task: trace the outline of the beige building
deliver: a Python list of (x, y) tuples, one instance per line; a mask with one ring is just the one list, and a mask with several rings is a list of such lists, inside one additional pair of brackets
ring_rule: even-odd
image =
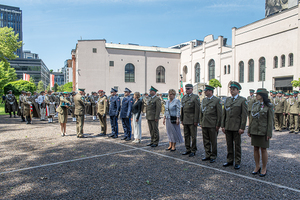
[(210, 79), (214, 78), (219, 80), (223, 87), (215, 92), (219, 95), (229, 95), (228, 83), (232, 80), (239, 81), (243, 88), (241, 92), (241, 96), (248, 96), (249, 89), (256, 89), (263, 86), (269, 90), (280, 90), (288, 91), (292, 90), (291, 81), (300, 78), (298, 66), (298, 62), (300, 54), (300, 32), (299, 28), (300, 12), (300, 7), (296, 6), (242, 27), (232, 29), (232, 46), (226, 44), (227, 39), (220, 36), (216, 39), (211, 35), (206, 36), (203, 41), (195, 40), (168, 48), (150, 47), (146, 47), (134, 45), (126, 45), (105, 43), (105, 40), (82, 40), (78, 41), (76, 48), (72, 53), (76, 63), (76, 88), (86, 88), (88, 92), (95, 91), (99, 89), (103, 89), (109, 91), (111, 87), (117, 87), (122, 93), (126, 86), (134, 91), (147, 92), (152, 84), (156, 88), (161, 92), (165, 92), (171, 88), (177, 89), (181, 86), (179, 82), (181, 76), (184, 83), (193, 83), (197, 89), (203, 87), (204, 84), (208, 84)]

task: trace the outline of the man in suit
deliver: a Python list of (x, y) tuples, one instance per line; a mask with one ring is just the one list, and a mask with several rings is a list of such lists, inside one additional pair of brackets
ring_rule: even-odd
[[(247, 102), (246, 98), (239, 96), (239, 92), (242, 88), (239, 82), (231, 81), (230, 86), (231, 97), (228, 97), (225, 102), (222, 117), (221, 125), (223, 134), (226, 134), (227, 148), (227, 162), (222, 166), (227, 167), (233, 165), (234, 160), (235, 162), (234, 169), (240, 169), (241, 157), (241, 134), (243, 134), (246, 126), (247, 116)], [(234, 147), (233, 145), (234, 142)]]
[(112, 134), (109, 136), (115, 139), (116, 138), (118, 138), (118, 118), (120, 110), (120, 99), (117, 94), (118, 90), (114, 88), (111, 88), (111, 96), (109, 102), (110, 102), (109, 107), (109, 113), (111, 125)]
[(76, 126), (77, 138), (85, 138), (85, 136), (83, 134), (84, 119), (85, 111), (84, 94), (84, 89), (77, 89), (80, 91), (74, 96), (75, 112), (76, 122)]
[(221, 125), (222, 111), (222, 107), (220, 99), (214, 96), (213, 92), (215, 88), (209, 85), (205, 85), (206, 88), (204, 90), (206, 96), (207, 97), (203, 99), (200, 109), (200, 123), (199, 123), (202, 129), (203, 138), (203, 142), (205, 151), (205, 156), (206, 157), (202, 158), (202, 161), (210, 160), (210, 163), (214, 163), (217, 156), (217, 137), (219, 129)]
[(282, 92), (283, 91), (279, 90), (277, 96), (277, 97), (274, 103), (275, 127), (275, 131), (282, 131), (283, 123), (283, 116), (285, 115), (286, 111), (286, 105), (287, 103), (285, 98), (283, 97), (282, 96)]
[[(184, 134), (186, 151), (181, 155), (189, 155), (189, 157), (191, 157), (195, 156), (197, 149), (196, 141), (197, 133), (197, 126), (199, 122), (200, 100), (198, 95), (193, 94), (193, 85), (191, 84), (187, 84), (185, 85), (186, 93), (183, 97), (181, 103), (182, 107), (181, 108), (181, 121), (184, 127)], [(191, 139), (192, 141), (192, 147), (191, 144)]]
[(146, 118), (148, 122), (148, 125), (151, 137), (151, 142), (146, 146), (156, 147), (158, 146), (159, 140), (159, 133), (158, 124), (160, 116), (161, 108), (161, 102), (160, 98), (156, 96), (156, 94), (158, 90), (152, 86), (151, 85), (150, 92), (150, 96), (148, 101), (147, 102), (146, 114)]
[(122, 138), (122, 140), (129, 141), (131, 140), (131, 112), (132, 108), (133, 100), (130, 96), (131, 90), (127, 88), (125, 88), (124, 95), (124, 99), (123, 97), (122, 104), (120, 113), (120, 117), (122, 120), (122, 124), (124, 131), (124, 138)]
[(107, 98), (104, 94), (104, 91), (102, 90), (100, 90), (98, 91), (99, 97), (97, 105), (98, 107), (97, 111), (97, 115), (98, 115), (101, 127), (101, 134), (100, 132), (99, 136), (105, 136), (106, 134), (107, 127), (106, 120), (106, 115), (108, 111), (108, 106), (107, 108), (108, 102)]

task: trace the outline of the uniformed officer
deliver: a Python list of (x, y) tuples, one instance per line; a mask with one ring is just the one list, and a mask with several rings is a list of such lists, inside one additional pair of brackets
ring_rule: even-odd
[(289, 96), (290, 98), (290, 93), (285, 93), (284, 99), (285, 97), (286, 101), (286, 104), (284, 105), (286, 105), (284, 109), (286, 112), (284, 116), (283, 117), (283, 124), (282, 129), (288, 129), (289, 125), (289, 118), (287, 114), (288, 102)]
[(7, 96), (6, 94), (5, 105), (5, 113), (9, 113), (10, 114), (10, 118), (12, 117), (12, 113), (14, 114), (14, 118), (16, 118), (16, 113), (14, 112), (16, 112), (18, 107), (16, 98), (15, 97), (13, 93), (12, 95), (12, 90), (9, 90)]
[(198, 94), (200, 101), (200, 107), (201, 105), (201, 104), (203, 100), (205, 97), (202, 93), (203, 93), (203, 90), (201, 89), (198, 90)]
[(161, 101), (161, 112), (164, 116), (165, 108), (165, 102), (163, 98), (161, 93), (159, 94), (160, 93), (155, 94), (158, 96), (156, 97), (159, 97)]
[(131, 140), (131, 112), (132, 108), (133, 100), (130, 96), (131, 90), (127, 88), (125, 88), (124, 95), (124, 97), (122, 101), (121, 109), (120, 113), (120, 117), (122, 120), (122, 124), (124, 132), (124, 138), (122, 138), (122, 140), (129, 141)]
[(96, 92), (92, 92), (92, 96), (90, 97), (91, 105), (93, 120), (94, 122), (97, 118), (97, 105), (98, 101), (97, 103), (99, 97), (98, 96)]
[(26, 92), (24, 91), (22, 91), (20, 96), (19, 97), (19, 109), (20, 113), (19, 111), (19, 116), (21, 116), (22, 121), (20, 122), (25, 122), (24, 111), (24, 99), (26, 95)]
[(117, 94), (118, 90), (114, 88), (111, 88), (111, 94), (109, 102), (110, 102), (109, 107), (109, 113), (111, 125), (112, 134), (109, 136), (113, 138), (118, 138), (118, 118), (120, 110), (120, 99)]
[(70, 106), (72, 121), (75, 122), (76, 122), (75, 111), (75, 105), (74, 98), (76, 94), (76, 93), (77, 92), (73, 91), (71, 97), (70, 98), (71, 106)]
[(290, 132), (288, 133), (293, 133), (294, 131), (296, 135), (297, 134), (299, 130), (298, 118), (299, 112), (299, 107), (300, 101), (298, 99), (298, 91), (294, 91), (293, 93), (293, 97), (291, 97), (289, 98), (287, 112), (290, 117)]
[(146, 112), (147, 104), (149, 103), (147, 103), (150, 98), (149, 99), (149, 94), (147, 93), (146, 92), (143, 96), (143, 104), (142, 109), (143, 107), (142, 111), (146, 116)]
[(42, 91), (39, 93), (41, 94), (38, 98), (37, 103), (39, 104), (40, 112), (41, 119), (39, 120), (44, 121), (45, 121), (46, 115), (46, 108), (45, 97), (45, 93), (46, 92)]
[(31, 113), (32, 109), (33, 99), (31, 96), (31, 92), (28, 91), (26, 96), (24, 98), (24, 103), (23, 101), (24, 109), (24, 116), (26, 117), (27, 123), (28, 124), (32, 124), (32, 118)]
[(148, 123), (149, 131), (150, 131), (151, 141), (147, 146), (156, 147), (158, 146), (159, 140), (159, 134), (158, 123), (160, 118), (161, 106), (161, 102), (160, 98), (156, 96), (156, 94), (158, 90), (152, 86), (151, 85), (150, 92), (149, 91), (150, 95), (148, 102), (147, 100), (146, 117)]
[(99, 97), (97, 104), (98, 107), (97, 112), (98, 117), (100, 122), (101, 128), (101, 134), (100, 132), (99, 136), (105, 136), (106, 134), (107, 128), (106, 119), (106, 115), (108, 112), (108, 102), (107, 98), (104, 94), (103, 90), (100, 90), (98, 91)]
[(283, 123), (283, 116), (285, 116), (286, 110), (286, 103), (287, 103), (285, 98), (283, 97), (282, 96), (282, 92), (283, 91), (279, 90), (277, 96), (274, 101), (274, 110), (275, 116), (274, 114), (275, 122), (275, 131), (282, 131)]
[[(186, 151), (181, 155), (189, 155), (189, 157), (191, 157), (195, 156), (197, 149), (196, 139), (197, 135), (197, 126), (199, 122), (200, 102), (199, 96), (194, 94), (193, 93), (193, 85), (191, 84), (186, 84), (185, 86), (186, 92), (181, 101), (181, 121), (184, 127), (184, 135)], [(191, 145), (192, 142), (192, 147)]]
[[(221, 126), (222, 128), (222, 132), (226, 134), (227, 148), (227, 162), (222, 166), (227, 167), (232, 165), (235, 160), (235, 169), (240, 169), (241, 157), (241, 134), (243, 134), (246, 126), (247, 116), (247, 102), (246, 98), (239, 96), (239, 92), (242, 88), (238, 82), (231, 81), (230, 86), (231, 97), (227, 97), (225, 102), (223, 111), (222, 116)], [(234, 144), (236, 146), (233, 146), (233, 142)]]
[(206, 98), (204, 98), (200, 107), (200, 123), (199, 123), (202, 128), (203, 139), (203, 143), (205, 151), (205, 156), (206, 157), (202, 158), (202, 161), (210, 160), (210, 163), (214, 163), (217, 156), (217, 137), (219, 129), (221, 125), (222, 113), (222, 106), (219, 98), (215, 97), (213, 94), (215, 88), (209, 85), (205, 85), (204, 94), (205, 92)]
[(256, 96), (255, 98), (254, 91), (256, 90), (250, 89), (249, 92), (250, 92), (250, 96), (247, 97), (248, 110), (247, 108), (248, 112), (248, 119), (249, 121), (250, 117), (252, 106), (256, 101)]
[(177, 99), (181, 101), (181, 88), (180, 90), (179, 88), (178, 93)]
[(49, 89), (48, 93), (45, 98), (46, 107), (48, 118), (48, 123), (53, 123), (53, 119), (55, 114), (56, 114), (56, 109), (55, 105), (56, 103), (56, 99), (52, 91), (50, 90)]
[(84, 119), (85, 111), (84, 94), (84, 89), (78, 89), (79, 91), (74, 97), (75, 110), (76, 124), (76, 128), (77, 138), (85, 138), (85, 136), (83, 134)]

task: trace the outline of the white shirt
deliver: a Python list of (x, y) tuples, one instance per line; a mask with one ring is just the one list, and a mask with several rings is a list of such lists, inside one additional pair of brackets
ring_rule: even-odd
[(37, 100), (38, 105), (39, 104), (42, 104), (44, 102), (45, 98), (45, 96), (44, 95), (40, 95)]

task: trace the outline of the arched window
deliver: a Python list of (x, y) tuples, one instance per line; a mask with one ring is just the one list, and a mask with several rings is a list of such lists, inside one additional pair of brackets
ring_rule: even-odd
[(135, 82), (135, 68), (133, 64), (129, 63), (127, 65), (126, 63), (125, 70), (125, 82)]
[(294, 59), (293, 54), (294, 53), (290, 53), (289, 56), (289, 66), (293, 66), (293, 57)]
[(230, 70), (230, 65), (228, 65), (228, 68), (227, 73), (230, 74), (231, 68)]
[(186, 82), (186, 76), (188, 72), (187, 66), (184, 66), (183, 69), (183, 82)]
[(259, 60), (259, 81), (263, 81), (261, 80), (265, 81), (265, 70), (266, 62), (264, 57), (261, 57)]
[(209, 66), (209, 80), (216, 78), (215, 77), (215, 61), (212, 59), (211, 59), (208, 64)]
[(282, 55), (281, 58), (281, 67), (285, 67), (285, 55)]
[(248, 73), (249, 71), (248, 76), (248, 82), (254, 82), (254, 60), (252, 59), (251, 58), (248, 62)]
[(242, 61), (240, 61), (239, 66), (239, 82), (242, 83), (244, 82), (244, 62)]
[(274, 68), (278, 68), (278, 57), (276, 55), (274, 58)]
[(224, 67), (224, 74), (226, 74), (227, 68), (226, 64)]
[(165, 68), (162, 66), (158, 66), (156, 69), (156, 82), (159, 83), (165, 83)]
[(195, 68), (195, 82), (198, 83), (200, 82), (200, 64), (198, 63), (196, 63)]

